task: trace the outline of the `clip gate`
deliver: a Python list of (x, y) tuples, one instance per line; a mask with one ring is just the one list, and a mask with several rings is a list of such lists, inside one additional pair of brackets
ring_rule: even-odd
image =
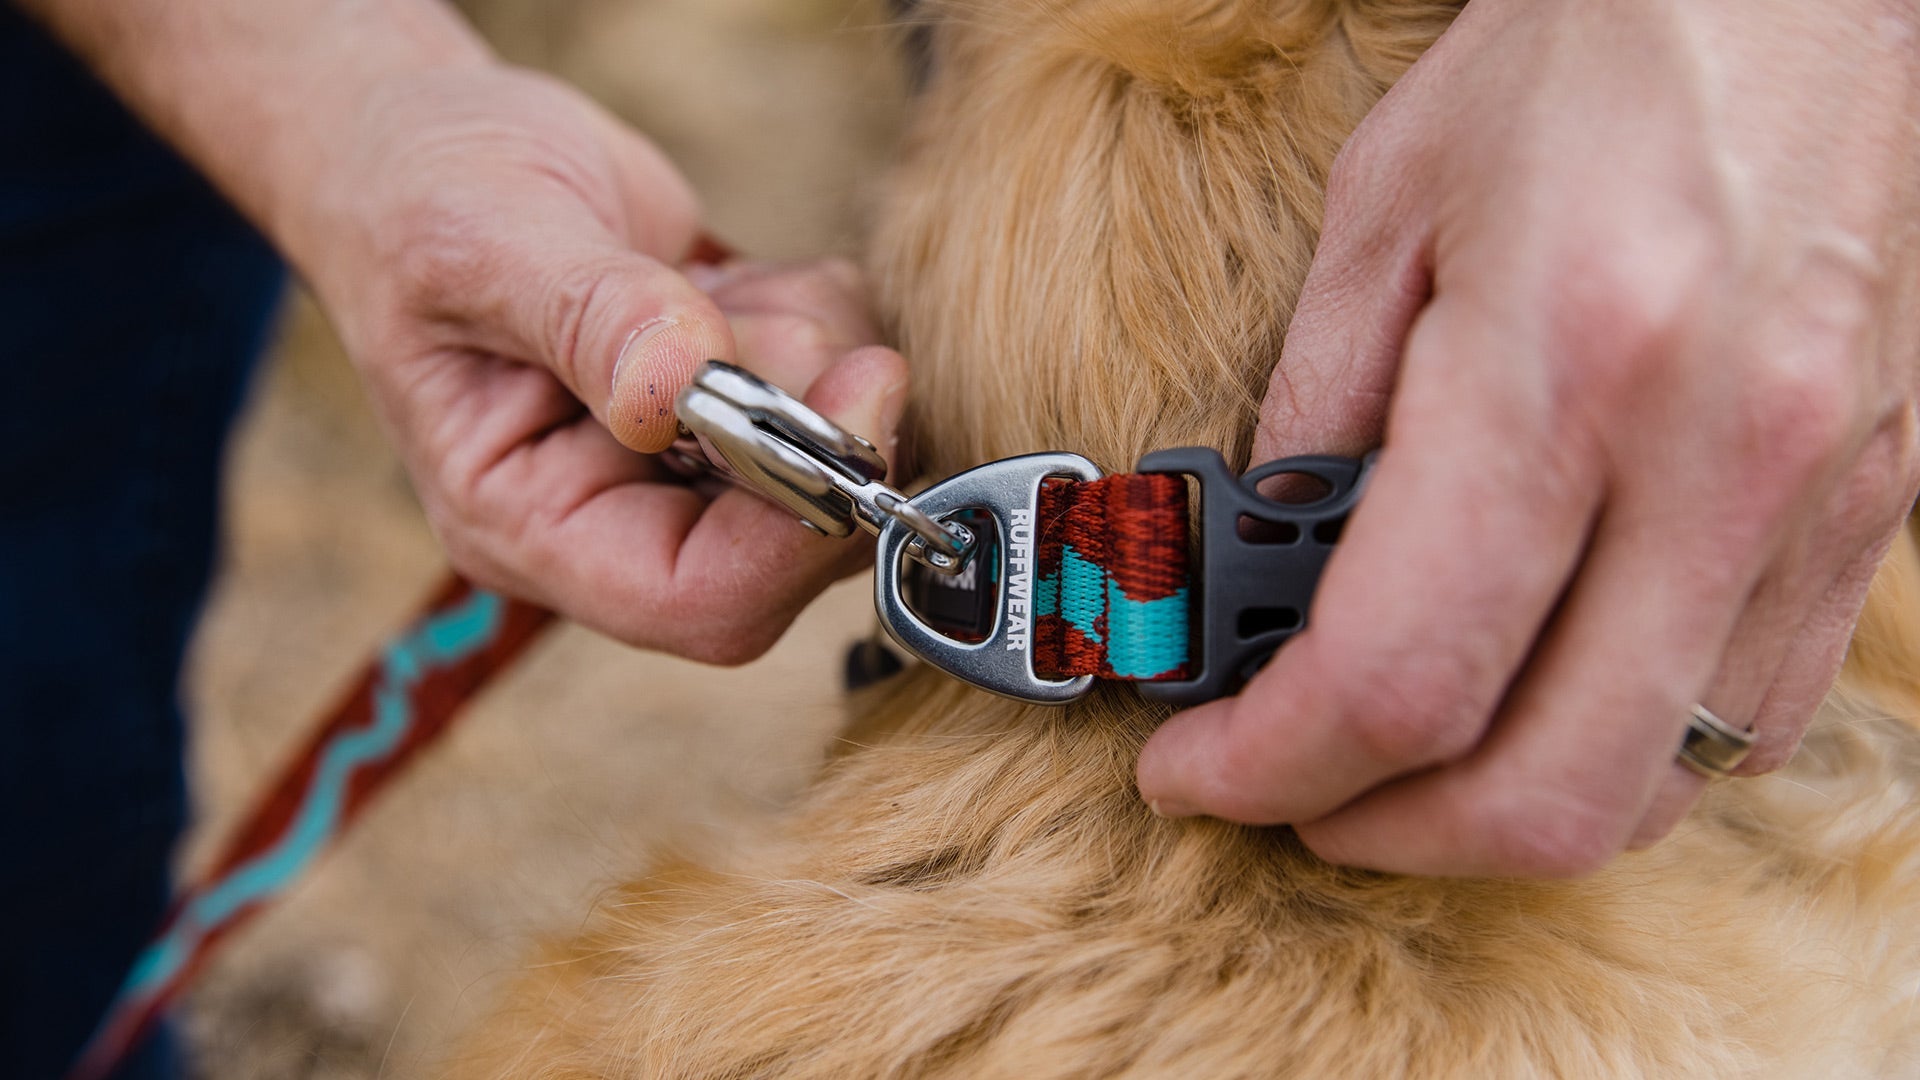
[(668, 458), (684, 473), (716, 475), (749, 489), (788, 509), (812, 530), (825, 536), (845, 538), (858, 526), (876, 535), (891, 522), (902, 521), (914, 536), (913, 558), (942, 573), (958, 573), (972, 551), (973, 539), (962, 526), (942, 526), (913, 507), (907, 497), (883, 483), (888, 467), (876, 448), (863, 437), (850, 433), (777, 387), (734, 365), (709, 360), (675, 399), (675, 412), (689, 434), (675, 443)]

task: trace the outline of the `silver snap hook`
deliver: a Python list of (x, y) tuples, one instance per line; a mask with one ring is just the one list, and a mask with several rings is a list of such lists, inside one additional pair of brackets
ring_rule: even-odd
[(956, 573), (964, 566), (973, 547), (973, 537), (963, 526), (942, 524), (913, 507), (909, 499), (883, 482), (887, 464), (871, 442), (840, 427), (781, 389), (736, 366), (709, 360), (676, 398), (675, 411), (689, 435), (676, 442), (668, 458), (684, 471), (705, 471), (738, 484), (790, 510), (813, 530), (832, 537), (849, 537), (856, 525), (875, 535), (897, 521), (915, 538), (911, 557), (942, 573)]

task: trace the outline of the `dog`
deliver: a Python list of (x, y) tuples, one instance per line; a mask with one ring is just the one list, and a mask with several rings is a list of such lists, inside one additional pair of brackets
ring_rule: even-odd
[[(1134, 792), (1134, 759), (1167, 710), (1110, 685), (1066, 709), (1026, 706), (916, 667), (854, 697), (843, 747), (780, 827), (716, 866), (676, 861), (617, 891), (574, 940), (551, 946), (444, 1068), (446, 1076), (539, 1078), (1158, 1077), (1851, 1077), (1920, 1075), (1920, 731), (1920, 560), (1911, 523), (1882, 566), (1842, 675), (1796, 760), (1775, 775), (1716, 784), (1671, 838), (1578, 881), (1412, 879), (1331, 866), (1283, 830), (1155, 817)], [(1213, 445), (1244, 467), (1256, 412), (1315, 242), (1334, 156), (1368, 109), (1446, 27), (1459, 5), (1431, 0), (924, 0), (917, 12), (929, 72), (868, 260), (892, 336), (915, 364), (914, 451), (929, 476), (1028, 451), (1069, 449), (1117, 471), (1160, 446)]]

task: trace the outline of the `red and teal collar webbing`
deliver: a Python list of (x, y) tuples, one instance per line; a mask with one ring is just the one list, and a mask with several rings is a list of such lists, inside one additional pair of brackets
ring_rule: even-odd
[(1049, 678), (1089, 675), (1110, 679), (1157, 681), (1187, 679), (1191, 635), (1189, 622), (1187, 482), (1180, 475), (1120, 474), (1088, 482), (1053, 479), (1041, 485), (1033, 663), (1035, 673)]

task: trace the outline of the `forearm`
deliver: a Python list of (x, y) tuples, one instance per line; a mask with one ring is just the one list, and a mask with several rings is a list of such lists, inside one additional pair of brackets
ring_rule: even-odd
[(297, 261), (326, 228), (317, 201), (329, 158), (336, 155), (387, 79), (413, 71), (489, 62), (488, 49), (441, 0), (19, 0), (99, 74), (132, 109), (214, 181), (235, 204)]

